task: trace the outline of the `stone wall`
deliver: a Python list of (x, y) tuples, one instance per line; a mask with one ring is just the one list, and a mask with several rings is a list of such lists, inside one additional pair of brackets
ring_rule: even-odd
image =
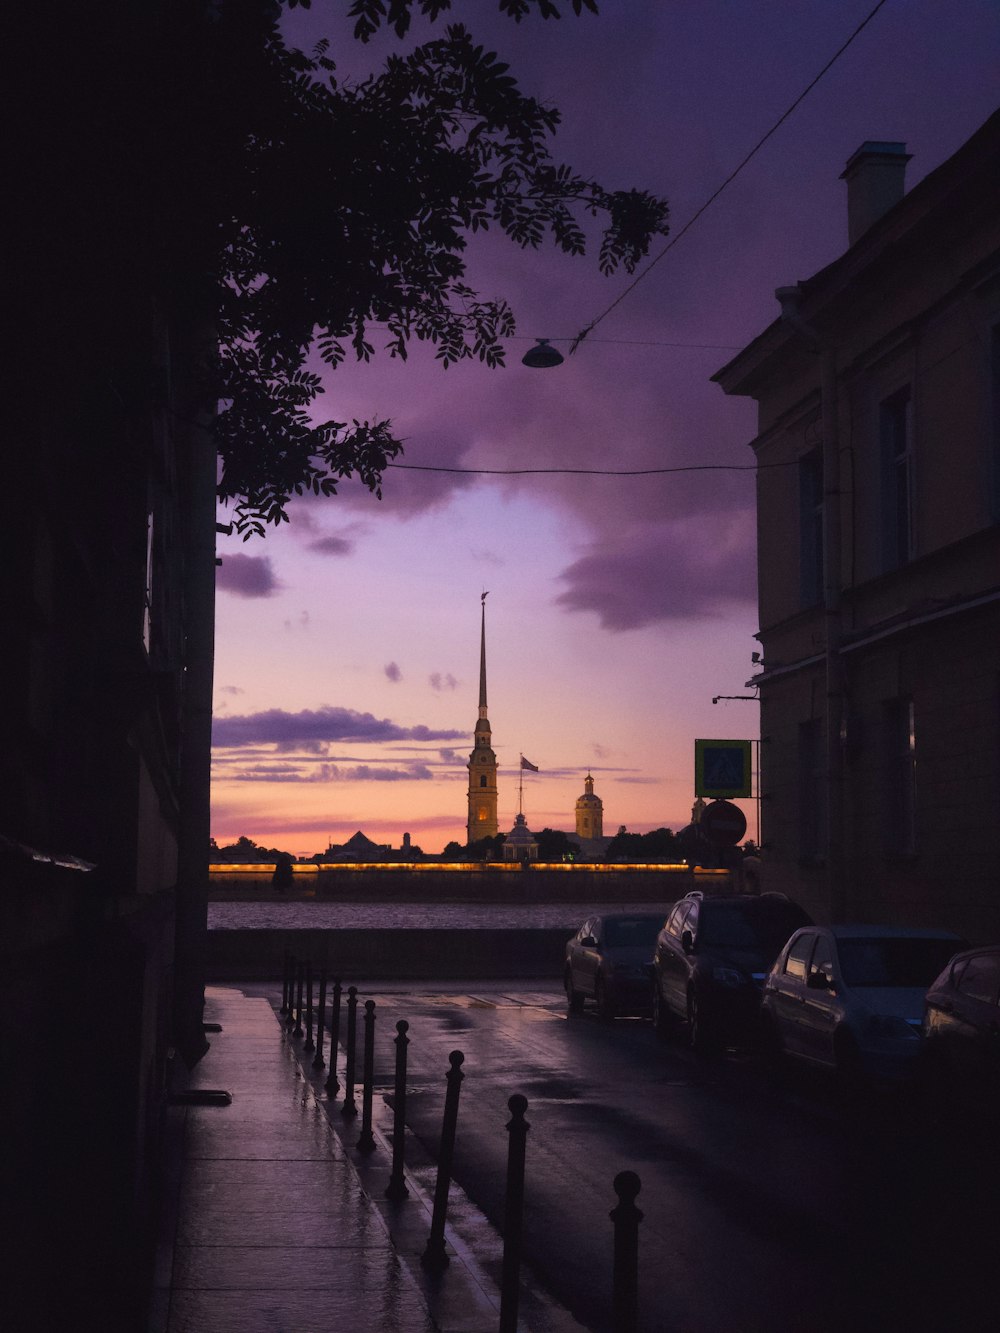
[(285, 950), (300, 958), (309, 957), (317, 968), (325, 962), (328, 973), (346, 982), (358, 980), (546, 978), (558, 983), (562, 976), (565, 945), (573, 932), (562, 929), (455, 930), (451, 929), (400, 930), (339, 930), (211, 930), (207, 936), (207, 981), (219, 983), (233, 981), (281, 981)]

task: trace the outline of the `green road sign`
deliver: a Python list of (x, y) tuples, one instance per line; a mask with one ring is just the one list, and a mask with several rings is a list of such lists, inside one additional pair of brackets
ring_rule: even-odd
[(751, 796), (751, 742), (747, 740), (729, 740), (695, 739), (695, 795), (717, 799), (744, 798)]

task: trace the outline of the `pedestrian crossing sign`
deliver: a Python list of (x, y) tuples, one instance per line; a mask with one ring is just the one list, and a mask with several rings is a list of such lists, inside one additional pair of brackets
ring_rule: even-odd
[(747, 740), (729, 740), (695, 739), (695, 796), (718, 799), (746, 798), (751, 796), (751, 742)]

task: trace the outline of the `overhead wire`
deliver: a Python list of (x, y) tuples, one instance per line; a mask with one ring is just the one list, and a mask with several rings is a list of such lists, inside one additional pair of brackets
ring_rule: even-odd
[(574, 353), (595, 327), (622, 302), (671, 250), (743, 170), (781, 126), (793, 113), (841, 56), (874, 18), (888, 0), (879, 0), (800, 94), (749, 151), (735, 168), (667, 243), (659, 253), (639, 272), (633, 280), (606, 309), (580, 331), (572, 341), (569, 354)]

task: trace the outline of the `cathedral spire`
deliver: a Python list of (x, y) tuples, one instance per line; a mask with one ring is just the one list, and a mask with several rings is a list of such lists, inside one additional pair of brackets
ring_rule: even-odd
[(487, 689), (486, 666), (485, 617), (485, 602), (488, 592), (484, 591), (481, 596), (482, 623), (481, 628), (480, 686), (479, 691), (479, 718), (485, 720), (487, 716)]
[(492, 739), (487, 706), (485, 619), (485, 599), (488, 594), (485, 590), (481, 595), (481, 631), (480, 676), (478, 716), (475, 728), (474, 747), (469, 759), (467, 842), (472, 843), (486, 837), (495, 837), (498, 831), (497, 759), (491, 744)]

